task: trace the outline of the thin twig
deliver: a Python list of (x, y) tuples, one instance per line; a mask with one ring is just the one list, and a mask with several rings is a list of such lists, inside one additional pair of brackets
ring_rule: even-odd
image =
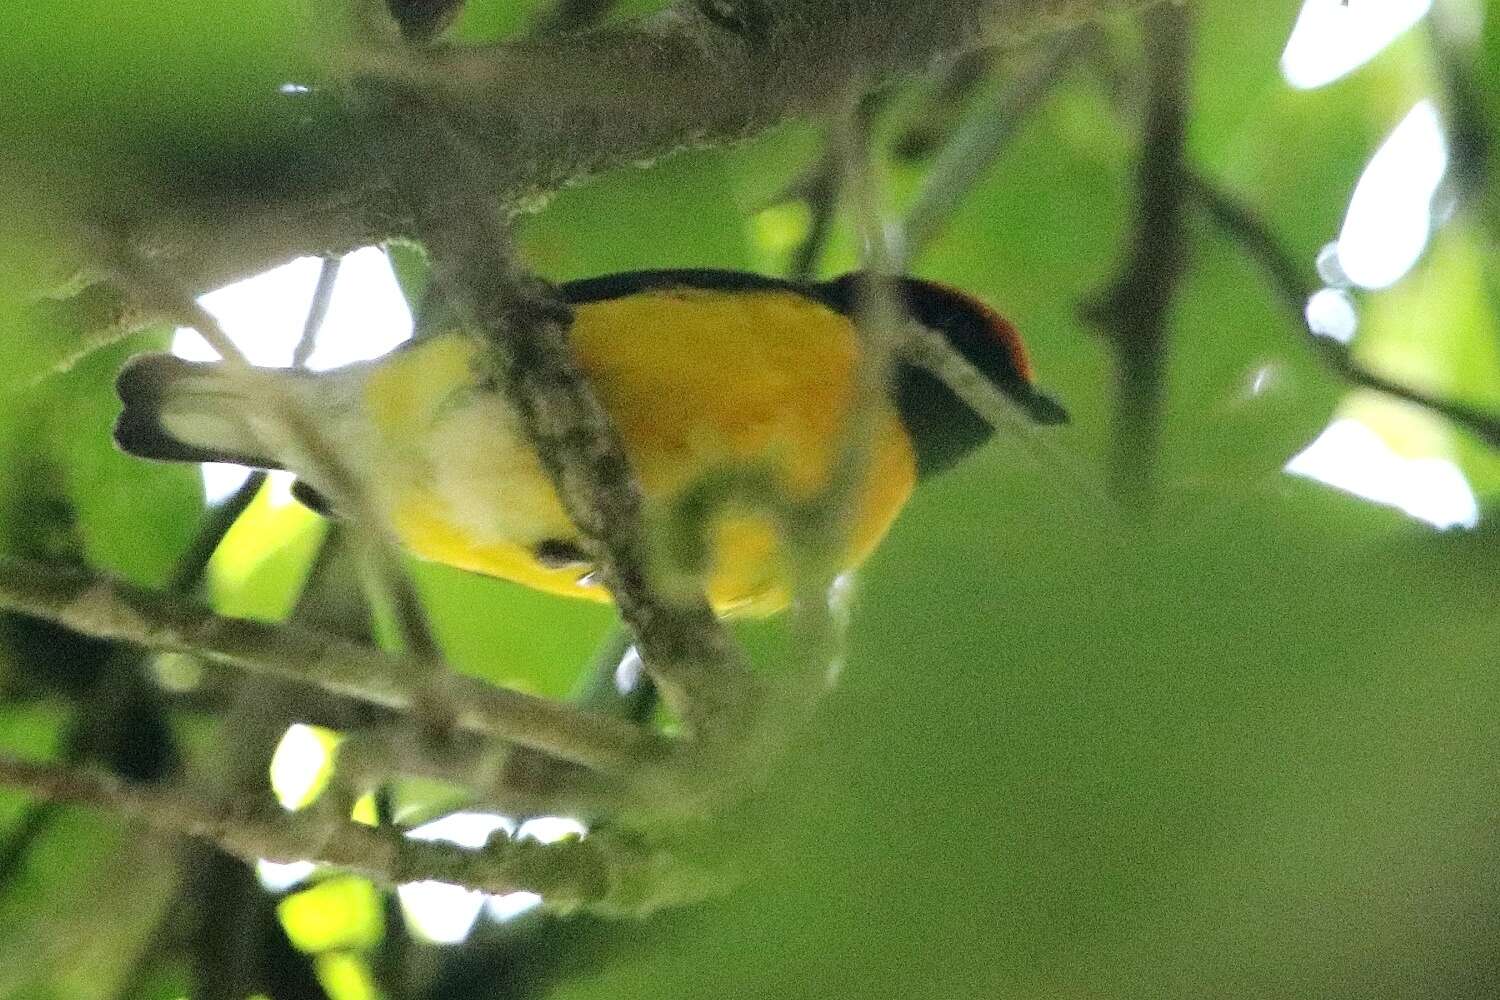
[[(635, 678), (633, 686), (623, 690), (620, 685), (621, 666), (629, 659), (639, 671), (641, 661), (633, 646), (633, 636), (622, 624), (616, 624), (607, 634), (568, 702), (581, 709), (605, 715), (645, 727), (650, 725), (657, 700), (653, 684), (642, 670)], [(579, 794), (586, 800), (604, 800), (608, 791), (595, 788), (596, 780), (577, 765), (527, 748), (514, 748), (506, 758), (496, 783), (501, 801), (515, 801), (529, 796), (535, 798), (546, 811), (556, 812), (548, 803), (564, 792)]]
[[(23, 866), (38, 838), (50, 829), (59, 807), (54, 803), (46, 801), (36, 801), (29, 804), (20, 816), (11, 820), (5, 842), (0, 848), (0, 888), (9, 889), (18, 874), (24, 870)], [(82, 756), (76, 752), (67, 754), (65, 759), (68, 764), (77, 764)]]
[(118, 985), (108, 994), (109, 1000), (137, 1000), (147, 994), (148, 989), (179, 944), (177, 938), (180, 932), (178, 926), (182, 918), (183, 900), (180, 895), (160, 916), (155, 926), (130, 964), (128, 971), (122, 976)]
[[(169, 593), (190, 594), (197, 589), (213, 555), (230, 529), (249, 506), (267, 479), (265, 470), (254, 470), (231, 495), (210, 510), (183, 554), (179, 559), (166, 588)], [(303, 368), (315, 349), (317, 337), (327, 313), (339, 270), (340, 257), (327, 255), (323, 259), (319, 276), (299, 340), (294, 348), (291, 363), (292, 368)]]
[(787, 275), (793, 280), (804, 282), (813, 280), (817, 274), (819, 264), (833, 231), (838, 205), (838, 186), (839, 166), (835, 157), (825, 154), (798, 183), (792, 193), (807, 205), (810, 215), (809, 230), (794, 251)]
[(1188, 194), (1212, 220), (1264, 270), (1280, 298), (1321, 359), (1335, 372), (1356, 386), (1377, 392), (1429, 409), (1470, 432), (1490, 446), (1500, 449), (1500, 417), (1476, 407), (1434, 396), (1372, 371), (1355, 359), (1348, 345), (1312, 332), (1306, 321), (1306, 304), (1316, 290), (1313, 284), (1263, 220), (1249, 207), (1197, 171), (1189, 171), (1186, 180)]
[(926, 159), (935, 151), (949, 143), (975, 92), (989, 79), (1001, 60), (996, 48), (978, 48), (959, 55), (952, 59), (923, 107), (917, 120), (908, 124), (892, 143), (892, 154), (899, 160), (915, 163)]
[(1147, 98), (1136, 178), (1136, 206), (1129, 254), (1114, 282), (1085, 312), (1110, 335), (1116, 354), (1116, 408), (1110, 476), (1115, 494), (1135, 508), (1145, 507), (1154, 493), (1156, 461), (1166, 396), (1169, 311), (1189, 255), (1183, 223), (1184, 156), (1189, 108), (1193, 19), (1187, 7), (1168, 3), (1145, 13)]
[[(188, 601), (84, 572), (58, 569), (12, 559), (0, 559), (0, 607), (54, 622), (98, 638), (127, 642), (153, 649), (194, 654), (247, 671), (311, 684), (326, 692), (389, 709), (409, 709), (422, 695), (421, 670), (406, 658), (308, 629), (217, 615)], [(639, 727), (463, 677), (449, 675), (444, 686), (457, 710), (458, 727), (535, 748), (606, 773), (622, 775), (666, 758), (669, 744)]]
[(208, 510), (184, 553), (180, 556), (165, 589), (171, 593), (187, 595), (196, 591), (202, 582), (213, 555), (223, 541), (228, 532), (248, 508), (268, 478), (264, 470), (254, 470), (230, 496)]
[[(843, 189), (845, 164), (836, 143), (829, 141), (816, 163), (790, 185), (782, 196), (774, 199), (774, 204), (795, 199), (805, 203), (811, 215), (807, 234), (794, 251), (787, 275), (794, 281), (812, 281), (817, 275), (819, 263), (834, 232)], [(893, 91), (878, 90), (859, 97), (850, 113), (856, 121), (851, 125), (863, 133), (870, 133)]]
[(998, 388), (994, 382), (954, 348), (943, 334), (912, 321), (903, 327), (897, 348), (901, 361), (928, 372), (945, 384), (963, 403), (997, 431), (1004, 431), (1007, 442), (1019, 445), (1051, 480), (1065, 484), (1068, 488), (1055, 494), (1057, 502), (1066, 505), (1080, 515), (1093, 519), (1116, 509), (1115, 500), (1076, 455), (1055, 443), (1050, 436), (1040, 433), (1034, 418)]
[(962, 127), (944, 147), (923, 181), (923, 186), (905, 220), (900, 251), (903, 260), (913, 260), (939, 234), (960, 205), (998, 159), (1022, 125), (1053, 91), (1070, 65), (1084, 49), (1083, 32), (1072, 32), (1047, 45), (1024, 71), (982, 105), (971, 110)]
[(321, 260), (319, 275), (298, 342), (295, 346), (291, 360), (291, 368), (304, 368), (317, 346), (317, 340), (328, 312), (341, 267), (341, 257), (337, 255), (325, 255)]
[[(425, 609), (400, 556), (388, 542), (371, 531), (356, 531), (353, 539), (360, 563), (364, 567), (367, 586), (371, 599), (390, 613), (401, 641), (403, 654), (419, 666), (429, 684), (436, 684), (444, 671), (442, 650), (430, 628)], [(428, 722), (439, 737), (445, 724), (442, 717), (447, 711), (436, 700), (425, 707), (433, 713)]]
[(861, 250), (861, 268), (854, 313), (859, 352), (851, 371), (850, 399), (833, 449), (833, 460), (826, 483), (810, 503), (797, 505), (792, 517), (781, 520), (785, 541), (793, 554), (794, 581), (793, 612), (803, 658), (807, 665), (789, 708), (801, 710), (782, 723), (783, 730), (817, 704), (816, 694), (843, 658), (843, 624), (831, 613), (830, 594), (834, 579), (841, 569), (854, 509), (869, 472), (880, 421), (887, 411), (896, 342), (904, 322), (904, 308), (894, 284), (895, 264), (888, 242), (879, 179), (871, 142), (872, 118), (867, 100), (851, 98), (831, 128), (830, 154), (838, 165), (837, 180), (850, 205)]
[(195, 330), (221, 358), (226, 364), (238, 368), (250, 367), (250, 361), (210, 313), (192, 296), (171, 280), (165, 272), (128, 248), (124, 241), (107, 237), (100, 238), (99, 244), (108, 256), (107, 263), (143, 311), (159, 315)]
[(831, 148), (839, 168), (839, 181), (850, 202), (861, 249), (861, 282), (856, 291), (855, 325), (860, 347), (857, 363), (853, 366), (851, 399), (834, 450), (834, 462), (827, 482), (812, 505), (818, 524), (800, 543), (803, 548), (820, 548), (819, 561), (825, 563), (815, 571), (821, 601), (837, 567), (834, 563), (843, 549), (850, 511), (868, 471), (878, 422), (887, 400), (896, 339), (904, 321), (904, 309), (893, 286), (896, 264), (888, 243), (880, 187), (871, 147), (871, 119), (861, 112), (861, 102), (851, 102), (847, 111), (836, 120)]

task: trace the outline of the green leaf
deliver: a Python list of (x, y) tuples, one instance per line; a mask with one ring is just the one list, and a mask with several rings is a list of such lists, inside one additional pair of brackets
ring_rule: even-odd
[(276, 497), (268, 482), (222, 540), (213, 557), (208, 578), (214, 607), (222, 614), (266, 620), (282, 620), (291, 612), (328, 530), (328, 522), (287, 498)]
[(403, 241), (390, 241), (385, 248), (394, 274), (402, 292), (414, 315), (424, 301), (431, 280), (431, 267), (425, 252), (420, 245)]
[(379, 892), (368, 880), (352, 876), (326, 879), (309, 888), (288, 896), (276, 906), (289, 940), (299, 949), (310, 954), (347, 949), (367, 950), (377, 945), (383, 936), (382, 905)]
[[(1465, 535), (1442, 539), (1446, 557), (1370, 543), (1389, 516), (1314, 486), (1297, 486), (1317, 503), (1241, 496), (1151, 534), (1079, 515), (1077, 499), (992, 461), (976, 461), (918, 498), (867, 571), (843, 686), (755, 811), (738, 896), (675, 923), (667, 940), (623, 929), (615, 946), (633, 959), (559, 993), (570, 1000), (656, 996), (899, 997), (1093, 996), (1114, 997), (1469, 995), (1432, 985), (1458, 980), (1491, 950), (1488, 930), (1460, 915), (1488, 907), (1490, 854), (1481, 834), (1500, 802), (1500, 766), (1489, 749), (1500, 692), (1491, 652), (1500, 637), (1486, 576), (1500, 569), (1500, 552)], [(1443, 567), (1460, 555), (1470, 570), (1457, 579)]]

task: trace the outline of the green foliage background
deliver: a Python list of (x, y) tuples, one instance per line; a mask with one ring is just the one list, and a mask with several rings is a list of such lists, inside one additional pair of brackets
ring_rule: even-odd
[[(437, 974), (420, 996), (785, 997), (1493, 996), (1500, 992), (1500, 723), (1500, 540), (1493, 521), (1448, 535), (1278, 471), (1346, 404), (1403, 449), (1457, 459), (1487, 511), (1494, 511), (1500, 468), (1494, 452), (1429, 414), (1362, 395), (1350, 401), (1253, 262), (1199, 217), (1191, 221), (1193, 261), (1174, 311), (1161, 514), (1148, 526), (1117, 520), (1099, 499), (1112, 405), (1110, 352), (1078, 310), (1113, 275), (1128, 235), (1136, 94), (1118, 94), (1081, 65), (1026, 125), (915, 269), (983, 295), (1024, 330), (1042, 380), (1075, 417), (1044, 458), (1004, 439), (919, 493), (860, 578), (844, 681), (768, 795), (735, 824), (750, 878), (730, 900), (636, 925), (534, 919), (482, 930), (468, 950), (411, 948), (406, 960)], [(58, 279), (77, 209), (129, 198), (134, 171), (202, 162), (290, 134), (274, 86), (316, 71), (316, 21), (302, 4), (199, 3), (180, 10), (83, 1), (0, 13), (0, 79), (18, 100), (0, 113), (7, 258), (0, 301), (0, 539), (10, 553), (77, 562), (160, 585), (192, 533), (202, 502), (194, 473), (125, 459), (109, 445), (113, 374), (128, 353), (165, 344), (165, 330), (91, 353), (62, 374), (51, 366), (84, 346), (23, 325), (22, 294)], [(1253, 204), (1306, 265), (1337, 233), (1351, 189), (1373, 150), (1418, 98), (1446, 94), (1443, 59), (1419, 26), (1351, 76), (1312, 92), (1291, 91), (1276, 68), (1296, 5), (1204, 1), (1200, 10), (1190, 148), (1196, 166)], [(562, 192), (522, 230), (530, 262), (551, 279), (674, 264), (784, 270), (806, 210), (777, 198), (819, 152), (813, 129), (793, 124), (729, 150), (693, 152)], [(0, 872), (0, 996), (50, 997), (181, 996), (192, 977), (185, 962), (140, 963), (161, 929), (171, 868), (109, 819), (61, 811)], [(1424, 390), (1500, 411), (1500, 188), (1490, 184), (1460, 203), (1414, 271), (1390, 290), (1361, 296), (1360, 357)], [(609, 613), (423, 565), (416, 575), (445, 649), (465, 672), (548, 694), (565, 695), (610, 620)], [(37, 638), (11, 622), (0, 667), (4, 747), (57, 753), (115, 655), (59, 633)], [(238, 613), (284, 614), (312, 552), (306, 522), (246, 539), (248, 571), (216, 576), (214, 602)], [(320, 948), (324, 987), (340, 997), (365, 996), (395, 925)], [(1490, 0), (1474, 63), (1489, 142), (1500, 142), (1500, 5)], [(529, 4), (474, 0), (457, 29), (459, 39), (493, 38), (525, 25)], [(183, 757), (208, 754), (214, 730), (189, 700), (161, 719)], [(894, 214), (911, 201), (928, 163), (883, 162)], [(912, 82), (891, 103), (891, 132), (922, 114), (930, 87)], [(1116, 24), (1109, 45), (1130, 76), (1136, 33)], [(840, 231), (823, 269), (851, 266), (853, 237)], [(27, 812), (5, 795), (0, 835), (14, 839)], [(747, 637), (768, 658), (777, 629), (758, 625)], [(1274, 373), (1266, 393), (1244, 391), (1261, 368)]]

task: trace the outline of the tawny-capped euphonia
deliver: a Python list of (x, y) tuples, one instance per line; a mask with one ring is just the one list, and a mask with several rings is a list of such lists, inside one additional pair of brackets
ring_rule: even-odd
[[(512, 405), (477, 376), (475, 339), (454, 328), (420, 338), (379, 359), (321, 373), (269, 368), (229, 377), (222, 363), (190, 363), (161, 353), (134, 358), (119, 376), (118, 392), (125, 405), (116, 428), (116, 441), (132, 455), (176, 461), (225, 461), (295, 472), (300, 478), (294, 494), (315, 508), (338, 510), (341, 499), (315, 475), (318, 465), (284, 452), (293, 437), (266, 422), (277, 419), (257, 382), (293, 400), (312, 418), (389, 536), (419, 557), (569, 596), (608, 600), (591, 571), (583, 544), (525, 438)], [(859, 280), (854, 274), (826, 283), (801, 284), (735, 271), (665, 270), (617, 274), (561, 285), (561, 295), (576, 311), (569, 337), (580, 367), (616, 425), (643, 489), (648, 517), (663, 511), (708, 474), (757, 464), (793, 499), (808, 499), (825, 485), (836, 457), (861, 343), (853, 321)], [(847, 533), (846, 564), (854, 567), (874, 549), (920, 478), (948, 467), (990, 437), (991, 427), (930, 372), (898, 362)], [(1043, 424), (1066, 420), (1063, 408), (1035, 388), (1023, 346), (1013, 327), (979, 301), (930, 281), (902, 277), (896, 286), (912, 319), (941, 334), (1030, 417)], [(706, 591), (720, 612), (765, 612), (784, 604), (788, 588), (776, 533), (765, 516), (730, 506), (710, 529)]]

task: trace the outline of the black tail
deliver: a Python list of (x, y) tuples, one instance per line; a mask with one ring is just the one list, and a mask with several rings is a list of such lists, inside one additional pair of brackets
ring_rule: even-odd
[(117, 377), (116, 390), (124, 406), (114, 428), (114, 439), (125, 452), (144, 458), (184, 462), (228, 462), (263, 468), (281, 468), (280, 464), (262, 454), (247, 422), (250, 403), (225, 375), (221, 363), (191, 363), (169, 354), (147, 354), (131, 359)]

